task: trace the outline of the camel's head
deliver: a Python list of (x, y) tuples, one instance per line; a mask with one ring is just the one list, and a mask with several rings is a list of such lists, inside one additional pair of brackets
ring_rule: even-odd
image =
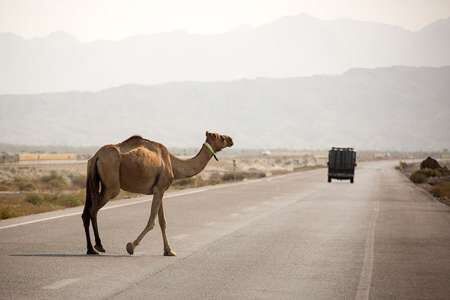
[(215, 152), (217, 152), (227, 147), (229, 147), (233, 146), (233, 142), (232, 138), (226, 135), (223, 135), (215, 133), (211, 133), (207, 131), (206, 132), (206, 142), (212, 147)]

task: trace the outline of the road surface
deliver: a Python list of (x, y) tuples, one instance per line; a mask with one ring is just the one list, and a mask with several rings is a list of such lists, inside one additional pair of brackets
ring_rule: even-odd
[(165, 198), (165, 209), (168, 225), (168, 238), (178, 257), (164, 257), (161, 234), (158, 226), (145, 237), (132, 257), (125, 252), (125, 243), (134, 239), (147, 222), (151, 197), (111, 202), (99, 213), (99, 228), (107, 253), (98, 257), (85, 257), (85, 242), (79, 208), (13, 219), (0, 222), (0, 299), (40, 298), (81, 299), (87, 298), (128, 299), (416, 299), (450, 299), (450, 209), (418, 189), (394, 169), (395, 161), (359, 164), (353, 186), (347, 182), (326, 183), (326, 169), (317, 170), (216, 187), (183, 191)]

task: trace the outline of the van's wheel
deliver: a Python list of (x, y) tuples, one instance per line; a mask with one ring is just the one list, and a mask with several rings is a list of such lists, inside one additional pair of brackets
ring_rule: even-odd
[(328, 177), (328, 181), (330, 184), (331, 180), (331, 177), (329, 175)]
[(353, 184), (354, 182), (354, 178), (350, 178), (350, 183)]

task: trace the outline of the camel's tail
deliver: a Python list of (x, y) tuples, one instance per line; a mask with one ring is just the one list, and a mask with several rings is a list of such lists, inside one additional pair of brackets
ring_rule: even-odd
[(87, 170), (86, 191), (86, 197), (84, 209), (84, 212), (88, 212), (92, 206), (92, 202), (98, 199), (100, 195), (100, 190), (99, 192), (100, 184), (100, 177), (98, 173), (97, 166), (97, 155), (88, 160)]

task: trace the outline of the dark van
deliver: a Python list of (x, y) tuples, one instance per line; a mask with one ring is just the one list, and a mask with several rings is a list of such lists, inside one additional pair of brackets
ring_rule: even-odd
[(352, 184), (354, 181), (354, 176), (356, 164), (356, 152), (351, 148), (344, 148), (334, 147), (329, 151), (328, 168), (328, 182), (331, 182), (332, 179), (345, 180), (349, 179)]

